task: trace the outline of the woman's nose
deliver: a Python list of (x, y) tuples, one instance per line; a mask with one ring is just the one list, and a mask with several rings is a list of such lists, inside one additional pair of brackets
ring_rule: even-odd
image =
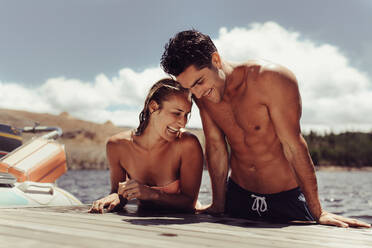
[(187, 122), (187, 120), (186, 116), (180, 116), (180, 117), (178, 121), (179, 126), (182, 128), (184, 128)]

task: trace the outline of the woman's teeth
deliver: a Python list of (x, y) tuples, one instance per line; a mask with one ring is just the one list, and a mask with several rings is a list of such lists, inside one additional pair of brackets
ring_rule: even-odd
[(175, 128), (169, 127), (167, 127), (168, 131), (170, 131), (172, 133), (178, 133), (179, 131), (180, 130)]

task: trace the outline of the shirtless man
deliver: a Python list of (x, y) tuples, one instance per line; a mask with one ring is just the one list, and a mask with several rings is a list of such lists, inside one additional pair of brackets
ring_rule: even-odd
[[(212, 184), (213, 202), (205, 211), (216, 214), (225, 212), (233, 216), (272, 221), (315, 220), (320, 224), (333, 225), (344, 227), (352, 226), (371, 227), (367, 223), (329, 213), (323, 210), (319, 202), (317, 183), (314, 167), (305, 141), (300, 131), (301, 100), (296, 79), (292, 72), (279, 65), (264, 61), (251, 61), (241, 64), (235, 64), (222, 60), (209, 36), (202, 34), (194, 29), (177, 33), (166, 45), (161, 61), (161, 65), (165, 72), (174, 76), (182, 86), (191, 90), (199, 108), (206, 140), (206, 157)], [(227, 142), (232, 152), (228, 155)], [(229, 167), (232, 169), (227, 183)]]

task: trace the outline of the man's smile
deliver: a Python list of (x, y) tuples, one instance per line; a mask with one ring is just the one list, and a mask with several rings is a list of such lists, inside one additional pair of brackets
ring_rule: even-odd
[(211, 93), (213, 89), (212, 88), (210, 89), (203, 94), (203, 97), (208, 97)]

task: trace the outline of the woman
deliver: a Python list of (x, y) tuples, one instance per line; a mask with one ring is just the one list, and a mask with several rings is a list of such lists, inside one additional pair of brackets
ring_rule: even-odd
[(162, 79), (153, 85), (146, 99), (143, 110), (140, 114), (140, 123), (135, 132), (131, 131), (120, 133), (110, 138), (107, 144), (107, 156), (110, 164), (111, 184), (111, 194), (94, 202), (89, 212), (94, 213), (102, 213), (105, 206), (110, 211), (126, 204), (127, 200), (138, 199), (141, 206), (150, 206), (187, 211), (195, 209), (200, 186), (203, 166), (203, 158), (201, 146), (197, 138), (193, 135), (181, 130), (186, 124), (192, 106), (191, 95), (188, 90), (181, 87), (179, 83), (171, 79)]

